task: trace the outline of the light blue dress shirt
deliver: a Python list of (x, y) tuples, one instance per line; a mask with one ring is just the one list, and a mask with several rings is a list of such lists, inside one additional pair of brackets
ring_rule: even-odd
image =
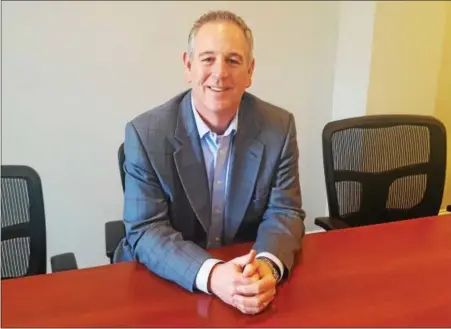
[(221, 246), (223, 241), (223, 218), (225, 203), (227, 198), (227, 194), (229, 178), (229, 169), (230, 155), (232, 147), (232, 142), (237, 129), (238, 117), (238, 112), (234, 117), (223, 135), (218, 135), (212, 131), (208, 127), (199, 115), (192, 100), (192, 104), (195, 120), (199, 135), (205, 163), (209, 185), (211, 201), (211, 223), (209, 231), (207, 235), (207, 248), (216, 248)]
[[(210, 227), (207, 233), (207, 248), (216, 248), (221, 246), (223, 241), (223, 216), (227, 195), (229, 179), (229, 170), (230, 156), (233, 146), (233, 140), (238, 127), (238, 111), (227, 128), (223, 135), (218, 135), (211, 131), (197, 112), (192, 96), (191, 103), (195, 121), (199, 135), (205, 163), (208, 179), (212, 206)], [(201, 267), (196, 277), (196, 287), (206, 293), (210, 293), (207, 288), (209, 276), (213, 266), (222, 261), (217, 259), (207, 259)], [(269, 252), (261, 252), (256, 257), (266, 257), (272, 260), (279, 268), (282, 277), (283, 276), (284, 268), (280, 260)]]

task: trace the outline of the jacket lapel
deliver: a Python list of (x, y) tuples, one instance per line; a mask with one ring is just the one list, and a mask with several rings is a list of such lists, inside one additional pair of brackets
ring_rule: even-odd
[(175, 133), (175, 138), (179, 144), (173, 154), (175, 163), (181, 182), (191, 206), (204, 229), (207, 234), (210, 226), (211, 208), (210, 196), (204, 158), (191, 106), (191, 92), (188, 92), (182, 100), (177, 122)]
[(241, 103), (238, 120), (238, 127), (234, 142), (229, 165), (230, 176), (224, 220), (224, 225), (226, 241), (228, 244), (232, 241), (245, 215), (245, 213), (251, 199), (257, 178), (264, 149), (264, 146), (257, 138), (261, 128), (254, 110), (255, 106), (249, 96), (245, 94)]

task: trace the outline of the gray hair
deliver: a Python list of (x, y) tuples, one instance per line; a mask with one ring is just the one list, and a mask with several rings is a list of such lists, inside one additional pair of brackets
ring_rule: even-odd
[(207, 23), (212, 22), (216, 22), (220, 21), (229, 22), (236, 24), (243, 32), (248, 43), (249, 49), (249, 64), (253, 57), (253, 37), (251, 29), (247, 25), (242, 18), (233, 13), (229, 11), (210, 11), (197, 19), (193, 25), (189, 34), (188, 41), (188, 50), (190, 59), (194, 54), (194, 39), (197, 33), (202, 26)]

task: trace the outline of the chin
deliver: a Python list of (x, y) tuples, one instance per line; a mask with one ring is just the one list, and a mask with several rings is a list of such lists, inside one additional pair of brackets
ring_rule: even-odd
[(208, 107), (211, 111), (216, 112), (218, 112), (229, 111), (231, 107), (231, 103), (226, 101), (218, 102), (219, 101), (215, 101), (211, 102), (208, 102)]

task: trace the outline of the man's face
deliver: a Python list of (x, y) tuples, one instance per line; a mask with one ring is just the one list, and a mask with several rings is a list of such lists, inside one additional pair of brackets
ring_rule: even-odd
[(234, 113), (237, 109), (245, 89), (251, 85), (251, 79), (255, 61), (249, 62), (249, 47), (245, 36), (239, 27), (232, 23), (228, 22), (212, 22), (204, 25), (199, 29), (194, 39), (194, 52), (191, 59), (186, 52), (184, 58), (185, 67), (188, 80), (191, 84), (194, 98), (196, 106), (201, 107), (205, 111)]

